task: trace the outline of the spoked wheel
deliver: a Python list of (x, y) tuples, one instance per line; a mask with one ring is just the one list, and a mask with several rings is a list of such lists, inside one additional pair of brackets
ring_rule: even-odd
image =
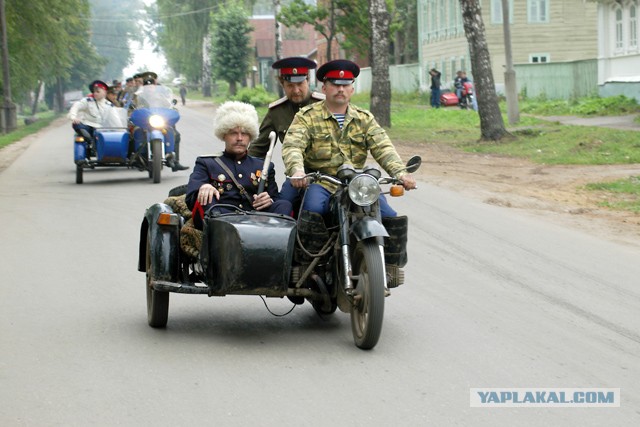
[(82, 166), (78, 165), (76, 165), (76, 183), (78, 184), (82, 184), (83, 182), (83, 170)]
[(162, 158), (162, 141), (158, 139), (151, 142), (152, 150), (152, 166), (151, 175), (153, 179), (153, 183), (161, 183)]
[(148, 322), (149, 326), (156, 328), (162, 328), (166, 326), (168, 320), (169, 298), (169, 293), (155, 290), (152, 288), (151, 283), (153, 279), (153, 273), (151, 263), (151, 253), (150, 236), (147, 234), (146, 261), (146, 286), (147, 306)]
[(362, 349), (372, 349), (377, 343), (381, 333), (384, 311), (384, 283), (385, 285), (382, 254), (375, 239), (370, 239), (358, 243), (354, 254), (353, 263), (354, 273), (360, 277), (355, 284), (354, 298), (351, 310), (351, 322), (353, 335), (356, 346)]

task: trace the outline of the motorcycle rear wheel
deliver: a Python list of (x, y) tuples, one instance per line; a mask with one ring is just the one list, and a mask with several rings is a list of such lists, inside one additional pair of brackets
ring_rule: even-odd
[(351, 323), (354, 340), (357, 347), (363, 349), (372, 349), (377, 343), (381, 333), (384, 313), (385, 283), (382, 254), (375, 239), (369, 239), (358, 243), (354, 253), (353, 262), (354, 273), (360, 277), (355, 284), (355, 292), (354, 299), (351, 309)]
[(147, 305), (148, 325), (154, 328), (162, 328), (166, 327), (168, 320), (169, 298), (169, 292), (165, 292), (154, 290), (151, 285), (153, 278), (153, 273), (151, 263), (151, 253), (150, 236), (147, 234), (146, 255), (146, 289)]

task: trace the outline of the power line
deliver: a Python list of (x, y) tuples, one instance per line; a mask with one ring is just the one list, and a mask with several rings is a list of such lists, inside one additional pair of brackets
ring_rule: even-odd
[[(215, 8), (215, 6), (211, 6), (213, 7), (209, 7), (193, 11), (182, 12), (171, 14), (157, 16), (158, 19), (166, 19), (196, 14), (207, 12)], [(136, 22), (143, 18), (118, 18), (114, 19), (100, 18), (79, 18), (86, 21), (95, 22), (105, 22), (112, 23), (121, 22), (125, 21)]]

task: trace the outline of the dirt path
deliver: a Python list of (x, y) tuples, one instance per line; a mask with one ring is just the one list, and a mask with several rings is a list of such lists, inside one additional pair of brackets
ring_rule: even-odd
[(574, 227), (600, 237), (640, 247), (640, 215), (608, 209), (597, 205), (604, 199), (604, 194), (585, 190), (584, 184), (624, 178), (631, 176), (640, 176), (640, 165), (572, 166), (543, 166), (520, 159), (502, 156), (466, 153), (451, 147), (437, 144), (421, 146), (421, 153), (415, 153), (415, 147), (409, 144), (395, 143), (403, 159), (413, 154), (420, 154), (423, 158), (423, 165), (418, 173), (421, 179), (435, 185), (457, 191), (484, 202), (513, 209), (521, 209), (564, 225)]

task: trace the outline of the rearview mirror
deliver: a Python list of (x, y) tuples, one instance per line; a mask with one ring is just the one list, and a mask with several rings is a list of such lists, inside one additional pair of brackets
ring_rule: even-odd
[(408, 173), (412, 173), (418, 170), (421, 164), (421, 157), (419, 156), (412, 156), (407, 162), (406, 166)]

